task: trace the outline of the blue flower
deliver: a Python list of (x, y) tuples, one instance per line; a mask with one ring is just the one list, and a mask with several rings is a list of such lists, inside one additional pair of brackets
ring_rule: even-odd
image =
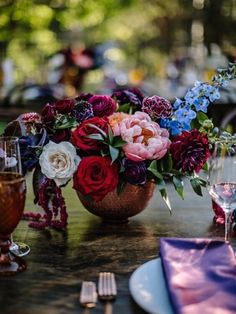
[(176, 112), (175, 110), (175, 115), (178, 121), (180, 122), (184, 122), (188, 123), (189, 122), (195, 118), (196, 118), (196, 112), (191, 109), (183, 108), (179, 108)]
[(182, 122), (182, 123), (176, 120), (161, 119), (160, 122), (160, 126), (164, 128), (167, 128), (172, 136), (175, 136), (180, 134), (184, 131), (190, 130), (191, 128), (190, 122)]
[(209, 96), (210, 101), (212, 102), (220, 98), (220, 95), (219, 88), (215, 86), (212, 86), (212, 89)]
[(199, 88), (195, 88), (197, 87), (194, 88), (189, 90), (188, 91), (186, 94), (184, 98), (187, 104), (191, 106), (197, 97), (198, 97), (199, 93)]
[(201, 110), (202, 111), (206, 113), (207, 111), (208, 106), (210, 102), (207, 98), (203, 97), (199, 97), (201, 98), (197, 98), (194, 102), (194, 106), (197, 111)]
[(181, 99), (177, 98), (176, 99), (173, 105), (174, 110), (175, 109), (177, 109), (182, 106), (183, 102)]

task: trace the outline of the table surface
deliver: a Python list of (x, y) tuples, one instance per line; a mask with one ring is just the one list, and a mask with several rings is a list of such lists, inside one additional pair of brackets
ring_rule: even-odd
[[(225, 235), (223, 226), (215, 226), (212, 222), (213, 215), (210, 199), (205, 191), (203, 197), (196, 196), (187, 183), (185, 201), (181, 200), (176, 194), (172, 187), (168, 187), (172, 210), (172, 215), (156, 190), (147, 208), (141, 213), (131, 218), (127, 224), (106, 224), (83, 208), (75, 192), (68, 186), (62, 190), (67, 204), (69, 217), (67, 230), (62, 232), (51, 229), (42, 231), (36, 230), (28, 227), (28, 222), (21, 221), (14, 233), (14, 240), (26, 242), (31, 248), (31, 252), (26, 258), (28, 266), (26, 271), (11, 277), (0, 278), (0, 313), (5, 314), (43, 314), (82, 313), (83, 309), (79, 303), (79, 296), (82, 280), (89, 280), (97, 282), (99, 271), (111, 271), (115, 273), (117, 281), (118, 294), (114, 303), (113, 314), (142, 314), (146, 313), (133, 301), (129, 291), (129, 279), (134, 270), (144, 263), (159, 256), (159, 237), (192, 237), (221, 238)], [(33, 204), (33, 193), (31, 187), (30, 180), (28, 180), (28, 193), (25, 211), (39, 211), (42, 210)], [(103, 304), (99, 301), (92, 313), (103, 313)], [(236, 250), (236, 238), (232, 238), (232, 245)]]

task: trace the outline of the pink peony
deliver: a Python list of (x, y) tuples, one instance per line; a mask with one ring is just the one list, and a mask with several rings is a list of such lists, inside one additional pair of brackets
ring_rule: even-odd
[(131, 115), (121, 112), (118, 112), (114, 113), (108, 117), (108, 121), (110, 126), (111, 126), (114, 136), (119, 136), (120, 134), (120, 122), (124, 119), (130, 116)]
[(157, 123), (153, 122), (147, 114), (142, 112), (136, 112), (135, 114), (128, 117), (122, 120), (119, 124), (120, 130), (120, 134), (123, 140), (127, 142), (127, 143), (123, 148), (126, 157), (134, 161), (150, 160), (155, 159), (161, 159), (166, 153), (171, 143), (169, 139), (169, 134), (167, 130), (160, 127)]

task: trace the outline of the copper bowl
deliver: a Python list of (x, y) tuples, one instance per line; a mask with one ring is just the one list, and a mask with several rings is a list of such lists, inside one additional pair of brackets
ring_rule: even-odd
[(153, 194), (155, 186), (154, 182), (150, 181), (145, 184), (146, 185), (140, 186), (132, 185), (127, 183), (124, 188), (122, 192), (118, 195), (116, 191), (111, 192), (106, 195), (103, 200), (97, 202), (90, 199), (82, 194), (77, 190), (77, 194), (81, 202), (86, 209), (93, 214), (102, 218), (104, 221), (116, 223), (120, 223), (127, 222), (129, 217), (131, 217), (139, 213), (144, 210)]

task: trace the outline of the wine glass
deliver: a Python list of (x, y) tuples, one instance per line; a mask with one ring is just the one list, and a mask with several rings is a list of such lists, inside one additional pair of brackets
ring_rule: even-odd
[(223, 210), (225, 214), (225, 241), (228, 242), (232, 215), (233, 212), (236, 207), (236, 140), (231, 138), (223, 140), (217, 141), (214, 146), (214, 150), (210, 160), (210, 163), (208, 177), (208, 187), (209, 193), (216, 204), (220, 206)]
[[(17, 137), (5, 136), (1, 136), (0, 139), (0, 171), (3, 172), (11, 172), (18, 173), (22, 174), (21, 155), (20, 156), (19, 140)], [(11, 240), (12, 242), (10, 247), (10, 251), (11, 251), (15, 254), (22, 257), (23, 256), (27, 255), (30, 251), (30, 249), (28, 245), (24, 243), (20, 242), (14, 242), (12, 237), (11, 235)]]
[(12, 172), (0, 172), (0, 237), (0, 276), (5, 276), (14, 274), (18, 272), (24, 271), (26, 268), (26, 262), (20, 257), (16, 255), (9, 251), (11, 240), (11, 234), (18, 224), (21, 218), (24, 208), (25, 204), (26, 192), (26, 185), (24, 177), (21, 174)]

